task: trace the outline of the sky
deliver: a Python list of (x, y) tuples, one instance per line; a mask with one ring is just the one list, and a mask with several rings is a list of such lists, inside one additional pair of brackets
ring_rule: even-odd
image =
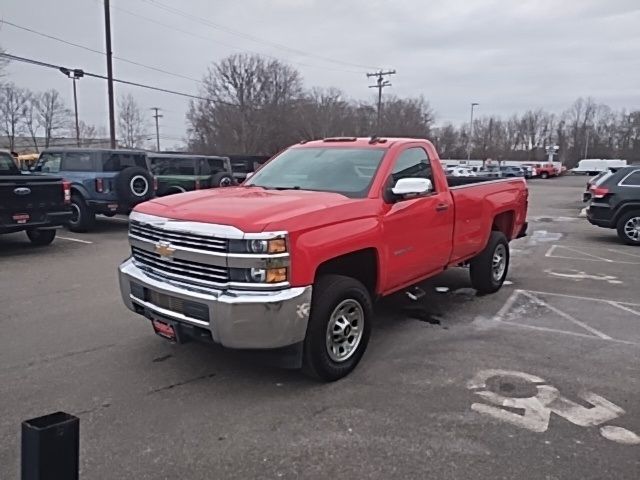
[[(537, 107), (560, 113), (579, 96), (590, 96), (617, 109), (640, 109), (640, 2), (636, 0), (365, 0), (181, 0), (111, 0), (113, 55), (175, 74), (171, 75), (114, 59), (114, 77), (197, 95), (206, 67), (230, 54), (245, 52), (273, 56), (299, 70), (307, 87), (339, 87), (350, 98), (365, 100), (373, 97), (366, 74), (380, 68), (397, 70), (384, 94), (425, 97), (436, 111), (436, 124), (468, 122), (470, 102), (478, 102), (477, 115), (508, 115)], [(40, 36), (0, 22), (0, 46), (12, 54), (105, 75), (104, 13), (103, 0), (2, 0), (0, 19), (98, 51), (92, 52)], [(116, 84), (116, 95), (133, 94), (148, 117), (150, 138), (154, 132), (151, 107), (161, 107), (160, 129), (163, 149), (178, 146), (184, 137), (188, 98)], [(5, 80), (35, 91), (58, 88), (70, 108), (73, 104), (71, 81), (56, 70), (13, 62), (7, 68)], [(85, 77), (78, 82), (79, 117), (85, 122), (102, 127), (108, 126), (106, 81)]]

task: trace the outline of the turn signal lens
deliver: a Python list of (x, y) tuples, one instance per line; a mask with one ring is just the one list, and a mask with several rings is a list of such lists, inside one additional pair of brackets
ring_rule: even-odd
[(274, 239), (276, 240), (271, 240), (269, 241), (268, 250), (269, 253), (283, 253), (287, 251), (285, 239)]
[(276, 268), (274, 269), (268, 269), (266, 272), (266, 283), (279, 283), (287, 281), (287, 268)]

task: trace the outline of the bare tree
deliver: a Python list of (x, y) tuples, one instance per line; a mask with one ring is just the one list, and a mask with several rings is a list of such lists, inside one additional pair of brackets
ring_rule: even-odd
[(236, 152), (260, 154), (271, 154), (289, 143), (299, 139), (296, 126), (296, 110), (302, 94), (302, 83), (299, 73), (292, 68), (276, 60), (268, 60), (256, 55), (243, 55), (231, 55), (212, 66), (205, 77), (201, 96), (211, 99), (192, 102), (187, 117), (189, 125), (190, 144), (193, 148), (221, 152)]
[(0, 91), (0, 130), (7, 138), (7, 146), (10, 150), (14, 150), (16, 137), (25, 132), (25, 117), (27, 109), (29, 94), (27, 90), (18, 87), (12, 83), (3, 85)]
[(40, 94), (37, 98), (38, 124), (43, 129), (44, 137), (44, 148), (50, 147), (51, 142), (59, 133), (68, 128), (71, 116), (71, 112), (66, 107), (60, 96), (60, 93), (56, 89), (52, 89)]
[(118, 124), (119, 136), (125, 148), (141, 148), (147, 135), (146, 130), (146, 123), (144, 119), (139, 106), (131, 94), (125, 96), (121, 96), (118, 100)]
[(39, 95), (30, 92), (27, 99), (27, 105), (25, 111), (25, 117), (24, 121), (26, 130), (31, 138), (35, 151), (39, 152), (38, 138), (40, 129), (38, 107), (39, 109)]
[[(91, 147), (93, 146), (97, 136), (97, 126), (88, 124), (81, 120), (79, 123), (80, 142), (81, 146), (86, 147)], [(72, 134), (75, 135), (75, 129)]]

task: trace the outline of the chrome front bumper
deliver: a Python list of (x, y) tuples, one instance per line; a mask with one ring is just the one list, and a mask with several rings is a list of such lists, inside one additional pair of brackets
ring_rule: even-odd
[[(123, 301), (130, 310), (139, 313), (143, 311), (158, 317), (196, 326), (210, 331), (213, 341), (229, 348), (246, 349), (270, 349), (288, 346), (304, 341), (310, 310), (312, 287), (296, 287), (283, 290), (250, 292), (225, 290), (204, 292), (187, 288), (156, 277), (137, 267), (132, 260), (128, 259), (119, 266), (119, 279)], [(207, 307), (209, 314), (209, 321), (204, 321), (152, 303), (151, 296), (140, 298), (132, 293), (132, 282), (145, 289), (181, 301), (194, 302)]]

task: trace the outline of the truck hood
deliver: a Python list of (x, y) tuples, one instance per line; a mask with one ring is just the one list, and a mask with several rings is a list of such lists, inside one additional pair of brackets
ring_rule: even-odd
[[(234, 226), (247, 233), (264, 231), (270, 224), (269, 230), (285, 230), (290, 231), (305, 227), (299, 223), (301, 218), (312, 221), (312, 217), (317, 221), (316, 214), (324, 215), (328, 209), (337, 209), (348, 213), (350, 205), (361, 203), (360, 199), (351, 199), (337, 193), (296, 190), (267, 190), (257, 187), (233, 187), (229, 188), (210, 189), (157, 198), (139, 205), (134, 209), (138, 212), (173, 219)], [(332, 216), (331, 221), (340, 221), (343, 215)], [(350, 216), (355, 216), (353, 211)]]

